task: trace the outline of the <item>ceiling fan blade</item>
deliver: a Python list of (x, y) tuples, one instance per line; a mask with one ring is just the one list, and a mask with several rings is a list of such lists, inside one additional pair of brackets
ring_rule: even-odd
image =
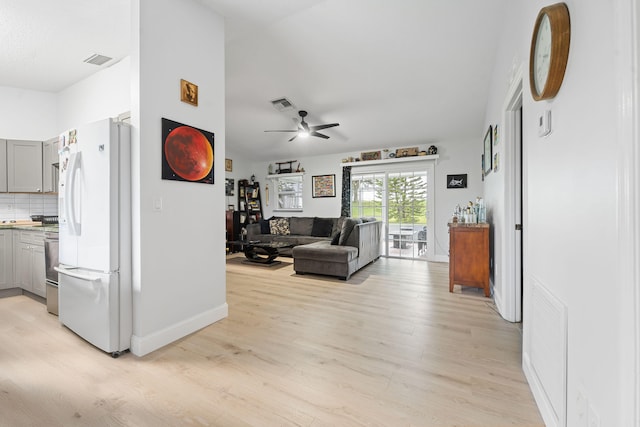
[(266, 130), (263, 132), (298, 132), (298, 130)]
[(294, 140), (299, 136), (297, 134), (295, 135), (291, 138), (288, 140), (290, 142)]
[(300, 124), (306, 133), (310, 132), (310, 128), (307, 123), (303, 119)]
[(314, 131), (321, 130), (337, 126), (339, 126), (339, 123), (330, 123), (332, 124), (327, 124), (312, 126), (310, 128), (311, 131)]
[(326, 139), (329, 139), (329, 136), (325, 135), (315, 131), (313, 131), (308, 135), (318, 137)]

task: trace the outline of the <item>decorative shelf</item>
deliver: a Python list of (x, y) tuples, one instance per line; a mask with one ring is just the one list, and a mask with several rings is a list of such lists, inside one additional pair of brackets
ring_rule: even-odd
[(274, 179), (284, 177), (304, 176), (304, 172), (294, 172), (292, 173), (287, 173), (275, 174), (271, 174), (266, 176), (267, 179)]
[(394, 158), (383, 159), (377, 160), (372, 160), (352, 162), (346, 162), (340, 163), (340, 166), (365, 166), (377, 164), (394, 163), (413, 162), (418, 161), (435, 160), (437, 165), (439, 155), (435, 155), (415, 156), (408, 157)]

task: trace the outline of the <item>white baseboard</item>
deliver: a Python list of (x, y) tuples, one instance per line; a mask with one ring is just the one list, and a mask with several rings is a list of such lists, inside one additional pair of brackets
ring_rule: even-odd
[(553, 409), (553, 408), (541, 384), (530, 363), (530, 360), (527, 354), (523, 354), (523, 371), (544, 422), (547, 427), (563, 427), (565, 424), (559, 420)]
[(220, 306), (197, 315), (166, 328), (143, 337), (132, 335), (130, 352), (137, 356), (143, 356), (162, 347), (216, 322), (228, 316), (228, 305), (225, 303)]
[(436, 254), (432, 260), (430, 261), (437, 262), (449, 263), (449, 256), (446, 255)]

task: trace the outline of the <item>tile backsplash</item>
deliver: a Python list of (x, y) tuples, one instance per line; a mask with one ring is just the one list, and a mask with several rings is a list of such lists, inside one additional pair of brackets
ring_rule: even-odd
[(0, 221), (7, 220), (29, 220), (31, 215), (58, 215), (58, 196), (55, 194), (22, 194), (0, 193)]

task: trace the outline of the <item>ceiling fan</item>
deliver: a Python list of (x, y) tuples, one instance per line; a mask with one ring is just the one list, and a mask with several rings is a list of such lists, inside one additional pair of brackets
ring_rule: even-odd
[(329, 136), (323, 134), (316, 131), (338, 126), (339, 126), (339, 123), (335, 123), (312, 126), (308, 125), (304, 118), (308, 115), (307, 111), (302, 110), (298, 112), (298, 113), (301, 118), (301, 120), (296, 130), (265, 130), (265, 132), (294, 132), (297, 134), (288, 140), (292, 141), (299, 136), (303, 138), (309, 136), (319, 137), (325, 139), (329, 139)]

